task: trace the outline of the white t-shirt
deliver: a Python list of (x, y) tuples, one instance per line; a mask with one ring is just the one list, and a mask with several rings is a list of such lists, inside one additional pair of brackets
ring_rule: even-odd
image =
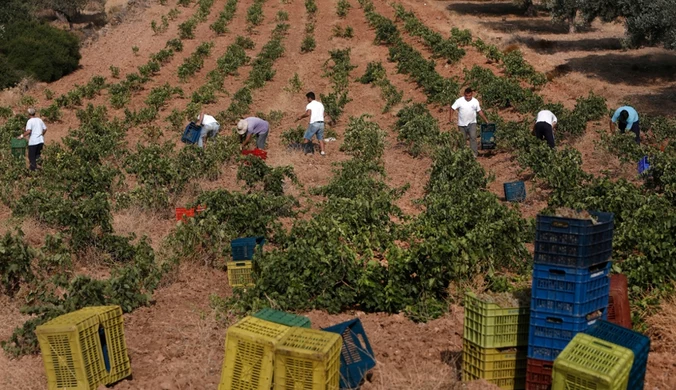
[(556, 117), (551, 111), (547, 110), (543, 110), (537, 113), (536, 123), (541, 122), (545, 122), (551, 125), (552, 125), (557, 122), (557, 118)]
[(206, 126), (207, 125), (216, 124), (218, 123), (214, 117), (206, 114), (204, 114), (202, 120), (202, 125)]
[(31, 132), (28, 144), (30, 146), (42, 144), (44, 143), (43, 131), (47, 129), (47, 128), (43, 121), (39, 118), (33, 117), (27, 121), (26, 127), (26, 131), (30, 131)]
[(306, 107), (306, 111), (311, 109), (310, 123), (319, 122), (324, 122), (324, 107), (322, 103), (313, 99)]
[(477, 112), (481, 111), (479, 103), (477, 99), (473, 97), (469, 102), (463, 97), (461, 97), (455, 101), (451, 107), (458, 112), (458, 126), (466, 126), (473, 123), (477, 123)]

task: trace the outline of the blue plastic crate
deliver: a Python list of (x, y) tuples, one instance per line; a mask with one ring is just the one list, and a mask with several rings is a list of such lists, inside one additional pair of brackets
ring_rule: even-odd
[(495, 149), (496, 145), (495, 141), (495, 137), (496, 125), (494, 124), (481, 124), (480, 130), (481, 144), (481, 149), (484, 150)]
[(614, 225), (614, 217), (613, 213), (589, 212), (598, 219), (598, 224), (593, 224), (591, 220), (585, 220), (548, 216), (538, 215), (537, 219), (534, 262), (542, 264), (553, 264), (574, 267), (586, 267), (607, 261), (611, 256)]
[(629, 382), (628, 389), (639, 390), (643, 389), (649, 350), (650, 350), (650, 338), (642, 334), (607, 321), (598, 321), (586, 330), (585, 333), (602, 340), (633, 350), (634, 356), (634, 362), (629, 375)]
[(586, 315), (575, 317), (531, 310), (529, 335), (528, 358), (551, 361), (555, 360), (558, 355), (567, 345), (577, 333), (583, 332), (599, 320), (607, 318), (607, 308), (600, 310), (601, 314), (595, 313), (589, 313)]
[(649, 163), (648, 156), (644, 156), (638, 163), (638, 173), (639, 175), (650, 169), (650, 165)]
[(329, 327), (321, 329), (325, 331), (340, 334), (342, 335), (343, 343), (341, 354), (341, 366), (340, 371), (341, 375), (340, 384), (340, 389), (358, 389), (362, 380), (368, 371), (376, 366), (375, 356), (369, 342), (360, 320), (357, 318)]
[(197, 126), (194, 122), (190, 122), (186, 127), (182, 136), (181, 141), (188, 144), (194, 144), (198, 143), (201, 134), (202, 126)]
[(237, 261), (240, 260), (250, 260), (252, 259), (257, 245), (263, 246), (265, 242), (264, 237), (247, 237), (235, 239), (231, 241), (231, 252), (233, 260)]
[(526, 200), (526, 189), (524, 181), (517, 181), (515, 182), (504, 183), (503, 186), (506, 200), (512, 202), (517, 201), (515, 202), (520, 202)]
[(571, 316), (580, 316), (608, 306), (610, 283), (609, 273), (611, 266), (611, 261), (597, 265), (580, 269), (550, 265), (534, 264), (533, 269), (531, 308), (538, 311)]

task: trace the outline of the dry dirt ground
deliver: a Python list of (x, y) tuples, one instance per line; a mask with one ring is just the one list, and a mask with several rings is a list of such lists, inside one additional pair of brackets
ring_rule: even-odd
[[(671, 115), (676, 101), (674, 97), (676, 54), (655, 48), (621, 51), (622, 26), (595, 24), (585, 32), (566, 35), (567, 27), (553, 24), (547, 16), (525, 17), (508, 2), (482, 1), (426, 1), (402, 0), (428, 25), (446, 35), (452, 26), (471, 29), (474, 34), (504, 47), (516, 43), (536, 68), (553, 76), (544, 93), (547, 98), (572, 106), (575, 98), (592, 90), (607, 97), (611, 106), (624, 101), (634, 102), (642, 111)], [(373, 45), (373, 34), (355, 0), (346, 20), (335, 18), (336, 0), (318, 0), (315, 52), (300, 55), (306, 17), (303, 0), (268, 0), (264, 6), (265, 21), (252, 36), (257, 48), (248, 54), (253, 57), (266, 41), (275, 25), (274, 16), (281, 9), (289, 12), (291, 29), (284, 42), (287, 53), (275, 63), (276, 77), (262, 89), (254, 92), (254, 112), (278, 110), (288, 113), (270, 133), (269, 165), (292, 165), (305, 189), (323, 184), (331, 177), (331, 163), (348, 158), (338, 150), (346, 120), (335, 126), (340, 141), (328, 144), (328, 157), (308, 157), (288, 151), (281, 144), (280, 132), (296, 125), (292, 119), (304, 109), (304, 92), (292, 93), (284, 90), (294, 73), (298, 73), (305, 89), (325, 94), (330, 87), (320, 68), (333, 48), (352, 48), (353, 77), (361, 76), (369, 61), (382, 61), (393, 84), (404, 91), (404, 100), (425, 101), (424, 95), (387, 61), (387, 48)], [(211, 295), (231, 295), (225, 272), (194, 265), (183, 265), (175, 282), (155, 291), (155, 304), (124, 316), (134, 378), (114, 386), (118, 389), (216, 389), (220, 377), (226, 324), (217, 321), (208, 301)], [(415, 324), (400, 315), (349, 313), (330, 315), (319, 311), (307, 313), (316, 328), (326, 326), (357, 316), (361, 318), (379, 361), (372, 380), (363, 389), (491, 389), (485, 382), (459, 383), (458, 363), (462, 348), (462, 307), (452, 306), (447, 316), (425, 324)], [(120, 25), (106, 27), (83, 50), (82, 69), (48, 86), (58, 95), (86, 82), (94, 75), (110, 76), (109, 66), (118, 66), (124, 75), (147, 61), (147, 54), (163, 48), (166, 41), (177, 35), (177, 26), (195, 11), (181, 7), (182, 13), (164, 34), (153, 35), (149, 21), (158, 20), (176, 3), (170, 0), (167, 7), (154, 2), (131, 15)], [(236, 35), (246, 35), (244, 15), (253, 0), (240, 0), (228, 34), (218, 37), (209, 28), (226, 1), (216, 0), (207, 22), (197, 26), (196, 39), (185, 41), (185, 47), (129, 105), (129, 109), (140, 109), (150, 88), (166, 83), (182, 86), (188, 97), (203, 83), (206, 75)], [(420, 212), (413, 201), (421, 197), (430, 164), (429, 158), (412, 159), (397, 144), (391, 128), (395, 120), (394, 113), (381, 114), (383, 104), (378, 89), (352, 81), (349, 88), (353, 101), (347, 105), (345, 117), (368, 113), (390, 134), (384, 160), (391, 186), (409, 183), (411, 187), (399, 204), (406, 213)], [(650, 357), (646, 389), (676, 389), (676, 369), (673, 360), (676, 344), (669, 328), (676, 318), (676, 304), (668, 303), (660, 316), (651, 320), (655, 350)], [(38, 355), (12, 360), (0, 352), (0, 389), (46, 389), (45, 373)], [(583, 153), (585, 170), (597, 173), (606, 169), (621, 177), (632, 178), (634, 167), (625, 166), (596, 147), (597, 129), (605, 129), (605, 123), (594, 123), (573, 145)], [(118, 233), (148, 234), (156, 248), (173, 227), (172, 219), (128, 211), (115, 215), (114, 227)], [(489, 189), (502, 198), (502, 182), (529, 179), (509, 153), (499, 153), (478, 160), (495, 178)], [(205, 62), (205, 67), (185, 85), (179, 82), (175, 69), (203, 41), (215, 41), (214, 53)], [(6, 339), (26, 318), (19, 312), (22, 302), (0, 297), (0, 339)], [(49, 229), (31, 220), (15, 221), (6, 207), (0, 205), (0, 231), (20, 226), (35, 246)], [(484, 56), (470, 48), (460, 65), (438, 65), (437, 70), (444, 76), (462, 76), (462, 69), (477, 64), (486, 65)], [(518, 207), (525, 217), (534, 217), (546, 204), (546, 195), (528, 180), (529, 199)], [(62, 122), (49, 125), (48, 143), (56, 142), (78, 124), (74, 111), (65, 110)], [(199, 183), (201, 189), (239, 188), (235, 180), (236, 168), (231, 165), (216, 181)], [(240, 88), (250, 69), (244, 66), (237, 77), (227, 77), (224, 89), (231, 93)], [(353, 26), (355, 37), (350, 40), (332, 38), (333, 25)], [(129, 146), (148, 138), (143, 129), (134, 128), (129, 130)], [(375, 0), (377, 11), (393, 19), (395, 13), (385, 0)], [(206, 108), (207, 112), (217, 112), (228, 107), (230, 96), (219, 96), (219, 102)], [(0, 94), (0, 104), (15, 104), (20, 96), (15, 90)], [(433, 111), (445, 131), (454, 131), (443, 109)], [(188, 99), (174, 99), (159, 117), (164, 118), (172, 108), (184, 108)], [(28, 92), (46, 105), (42, 92), (46, 85), (36, 85)], [(405, 39), (425, 54), (430, 54), (418, 41), (405, 35)], [(166, 130), (161, 139), (177, 141), (179, 134)], [(105, 270), (89, 269), (83, 264), (78, 272), (104, 274)], [(107, 104), (106, 93), (91, 102), (95, 104)], [(118, 12), (124, 0), (108, 6)], [(109, 110), (112, 115), (123, 116), (122, 110)], [(163, 128), (167, 125), (162, 118), (154, 124)], [(132, 53), (131, 46), (139, 46), (139, 56)], [(235, 124), (224, 124), (226, 130)]]

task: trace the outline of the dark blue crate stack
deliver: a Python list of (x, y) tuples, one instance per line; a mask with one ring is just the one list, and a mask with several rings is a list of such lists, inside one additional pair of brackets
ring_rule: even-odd
[(643, 390), (649, 350), (650, 350), (650, 338), (642, 334), (607, 321), (597, 321), (597, 323), (587, 329), (585, 333), (602, 340), (630, 349), (634, 354), (634, 361), (629, 376), (629, 380), (627, 389), (636, 390)]
[(340, 376), (340, 390), (355, 390), (359, 388), (368, 371), (375, 367), (376, 363), (375, 356), (360, 320), (357, 318), (329, 327), (321, 329), (328, 332), (341, 334), (343, 341), (341, 355)]
[(238, 238), (231, 241), (231, 253), (233, 261), (244, 260), (252, 260), (255, 250), (256, 246), (263, 246), (265, 242), (264, 237), (247, 237), (243, 238)]
[(613, 228), (613, 213), (589, 212), (595, 218), (596, 224), (589, 219), (578, 219), (538, 215), (535, 248), (535, 256), (533, 273), (528, 358), (552, 362), (577, 333), (585, 331), (599, 320), (606, 319), (609, 294)]

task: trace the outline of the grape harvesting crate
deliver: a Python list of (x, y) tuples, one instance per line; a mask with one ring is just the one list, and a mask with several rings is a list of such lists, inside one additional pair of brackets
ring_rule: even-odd
[(528, 344), (529, 319), (530, 311), (529, 305), (518, 307), (503, 308), (496, 304), (482, 301), (474, 294), (469, 292), (465, 294), (464, 325), (463, 337), (483, 348), (497, 348), (523, 346)]
[(527, 347), (512, 347), (495, 349), (493, 348), (482, 348), (464, 338), (463, 343), (462, 367), (463, 372), (467, 372), (472, 376), (477, 376), (481, 378), (489, 380), (494, 379), (512, 379), (523, 376), (526, 369), (527, 361)]
[(27, 140), (25, 139), (19, 139), (13, 138), (10, 143), (12, 156), (16, 158), (21, 158), (25, 157), (28, 144)]
[(650, 346), (650, 338), (642, 334), (607, 321), (599, 321), (584, 332), (587, 334), (610, 343), (612, 343), (630, 349), (633, 353), (634, 359), (629, 376), (629, 382), (628, 389), (637, 390), (642, 390), (644, 386), (644, 381), (646, 372), (646, 368)]
[(293, 389), (298, 390), (317, 390), (338, 389), (340, 381), (340, 359), (342, 344), (342, 339), (340, 335), (334, 333), (297, 327), (293, 327), (277, 345), (275, 349), (274, 390), (281, 390)]
[(125, 336), (124, 329), (124, 322), (120, 306), (109, 306), (89, 307), (82, 309), (82, 313), (91, 313), (98, 316), (100, 325), (99, 333), (102, 350), (107, 373), (107, 377), (102, 384), (109, 385), (115, 383), (131, 375), (131, 368)]
[(343, 340), (341, 352), (340, 381), (340, 389), (358, 389), (363, 379), (369, 370), (376, 366), (375, 356), (360, 320), (356, 318), (330, 327), (322, 329), (325, 331), (340, 334)]
[(552, 265), (534, 264), (533, 269), (532, 295), (531, 308), (537, 311), (573, 316), (581, 316), (602, 308), (606, 308), (608, 304), (610, 280), (608, 276), (612, 264), (608, 262), (585, 268), (575, 268)]
[(311, 328), (311, 320), (307, 317), (293, 314), (268, 308), (265, 308), (252, 315), (255, 317), (264, 320), (292, 327), (294, 326), (296, 327)]
[(632, 351), (624, 347), (581, 333), (574, 338), (557, 358), (554, 363), (552, 375), (552, 389), (599, 390), (612, 390), (627, 389), (629, 374), (634, 358)]
[(640, 175), (650, 169), (650, 166), (648, 156), (644, 156), (638, 163), (638, 174)]
[(100, 321), (97, 313), (79, 310), (55, 318), (42, 325), (38, 326), (35, 331), (41, 351), (47, 378), (49, 390), (95, 390), (104, 383), (108, 376), (105, 365), (99, 334)]
[(181, 141), (187, 144), (197, 144), (199, 140), (201, 134), (202, 126), (197, 126), (194, 122), (190, 122), (186, 127), (182, 136)]
[(254, 317), (248, 316), (229, 328), (226, 334), (225, 353), (219, 390), (238, 390), (242, 389), (253, 390), (270, 390), (272, 385), (274, 368), (275, 348), (291, 328), (287, 326), (266, 321)]
[(496, 124), (481, 124), (480, 128), (481, 148), (483, 150), (491, 150), (496, 148), (495, 136), (496, 128)]
[(256, 247), (259, 246), (262, 248), (265, 242), (264, 237), (246, 237), (242, 238), (238, 238), (231, 241), (231, 251), (232, 259), (236, 261), (243, 260), (250, 260), (253, 258)]
[(589, 219), (578, 219), (538, 215), (536, 225), (535, 256), (534, 263), (549, 264), (579, 268), (590, 266), (608, 261), (611, 256), (614, 225), (614, 215), (610, 213), (596, 212), (590, 211), (589, 214), (597, 220), (596, 224)]
[(552, 377), (553, 361), (550, 361), (534, 359), (527, 359), (526, 390), (551, 390)]
[(249, 287), (254, 285), (254, 282), (252, 274), (252, 261), (234, 261), (232, 262), (227, 262), (226, 264), (228, 276), (228, 282), (231, 287)]
[(515, 202), (523, 202), (526, 198), (526, 192), (525, 183), (522, 181), (516, 181), (514, 182), (504, 183), (503, 185), (505, 196), (506, 201)]
[[(524, 390), (525, 388), (526, 379), (525, 376), (515, 378), (497, 379), (485, 379), (486, 381), (495, 385), (504, 390)], [(476, 380), (483, 379), (468, 372), (462, 371), (462, 381), (467, 382)]]
[(608, 307), (608, 321), (632, 330), (631, 310), (629, 304), (628, 291), (628, 281), (626, 275), (620, 274), (613, 274), (610, 278), (610, 289)]
[(577, 334), (586, 330), (600, 319), (606, 319), (607, 312), (606, 307), (583, 316), (577, 317), (548, 313), (543, 313), (533, 310), (531, 313), (528, 348), (528, 358), (553, 361), (557, 356), (575, 336)]

